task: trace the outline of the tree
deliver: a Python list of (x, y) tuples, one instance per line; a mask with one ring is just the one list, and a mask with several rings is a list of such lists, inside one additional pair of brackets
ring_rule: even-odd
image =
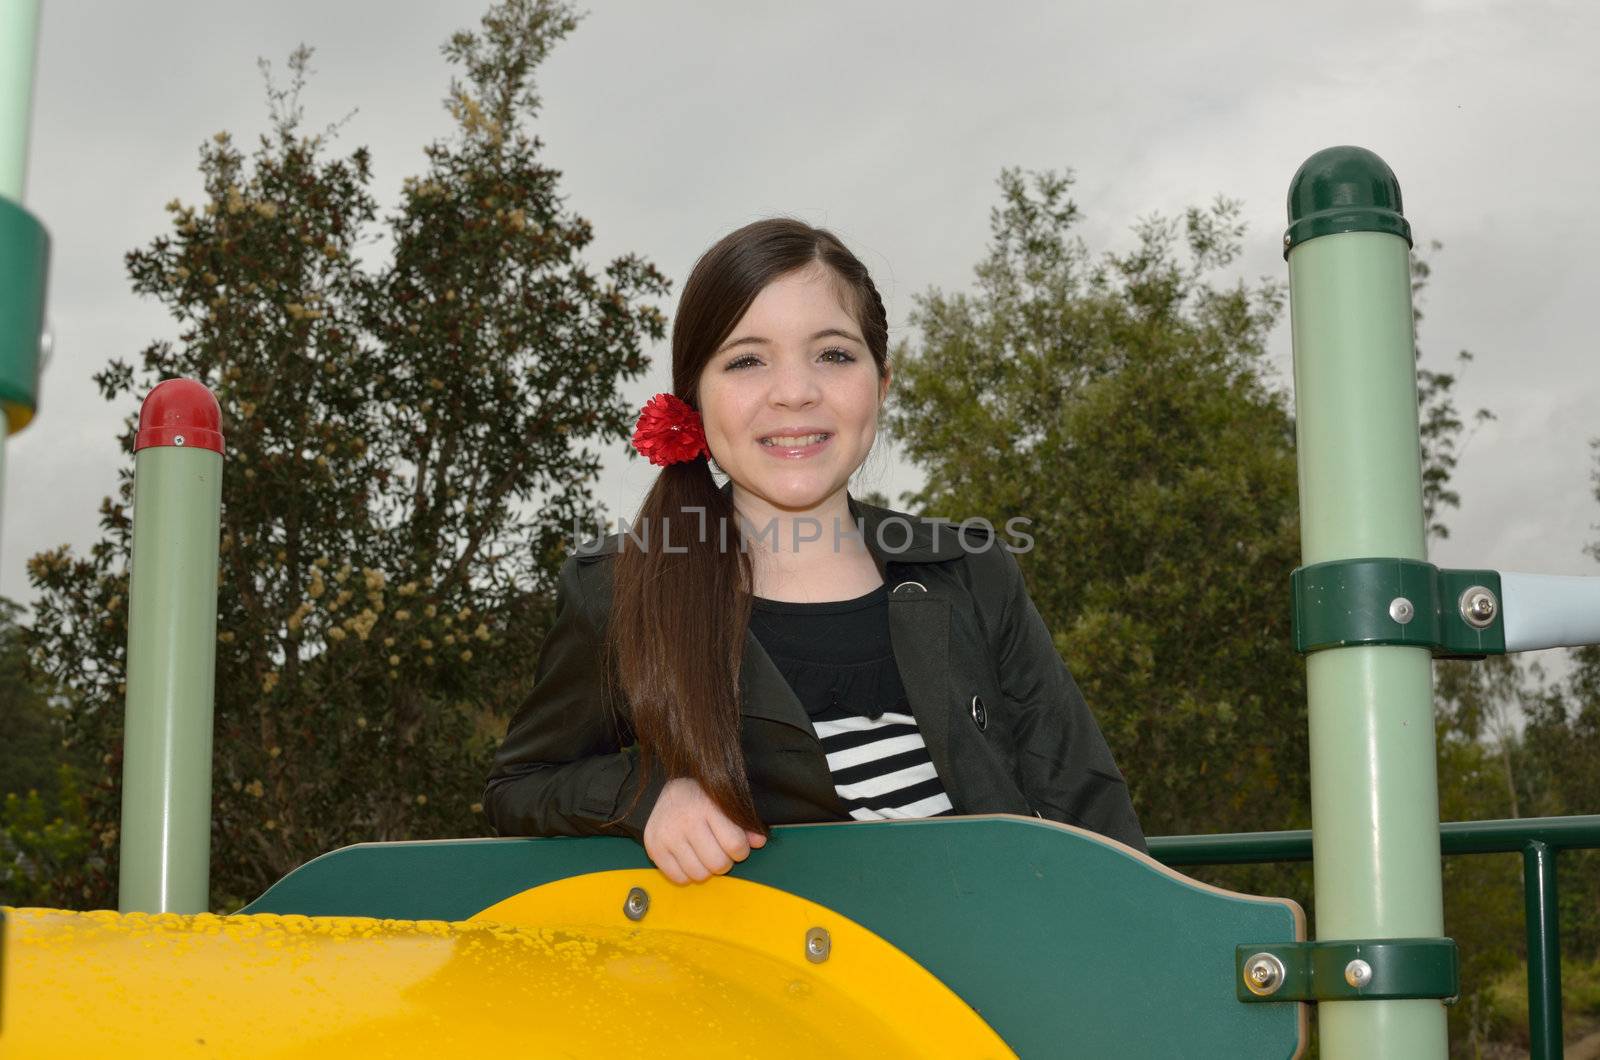
[(1094, 255), (1074, 232), (1080, 213), (1069, 196), (1072, 176), (1004, 170), (1000, 205), (991, 212), (992, 241), (973, 294), (924, 293), (911, 316), (922, 342), (897, 349), (897, 404), (889, 429), (928, 478), (915, 502), (948, 518), (1028, 519), (1035, 546), (1020, 557), (1033, 597), (1124, 768), (1148, 834), (1303, 826), (1308, 822), (1303, 666), (1290, 649), (1287, 575), (1299, 561), (1293, 426), (1286, 395), (1269, 383), (1264, 347), (1283, 304), (1279, 285), (1222, 285), (1216, 278), (1237, 254), (1242, 231), (1237, 204), (1224, 199), (1187, 211), (1182, 223), (1156, 216), (1139, 222), (1132, 251)]
[[(928, 480), (910, 499), (949, 518), (1028, 519), (1035, 546), (1020, 558), (1036, 601), (1122, 764), (1147, 833), (1254, 831), (1309, 825), (1308, 756), (1303, 666), (1290, 649), (1288, 574), (1300, 562), (1293, 423), (1288, 398), (1265, 364), (1266, 338), (1282, 313), (1281, 287), (1221, 282), (1242, 235), (1236, 204), (1224, 199), (1187, 211), (1181, 223), (1156, 216), (1137, 223), (1132, 252), (1093, 254), (1074, 232), (1079, 219), (1068, 174), (1001, 174), (1001, 204), (991, 213), (991, 245), (971, 294), (931, 291), (917, 298), (911, 320), (921, 341), (899, 347), (893, 434)], [(1515, 728), (1517, 703), (1543, 701), (1523, 670), (1509, 662), (1443, 664), (1439, 702), (1441, 806), (1448, 819), (1515, 815), (1536, 785)], [(1520, 927), (1516, 860), (1475, 858), (1446, 863), (1447, 908), (1471, 975), (1469, 995), (1514, 965)], [(1442, 514), (1461, 500), (1451, 488), (1465, 425), (1454, 404), (1455, 375), (1424, 368), (1417, 348), (1424, 512), (1431, 538), (1448, 535)], [(1294, 895), (1310, 908), (1309, 872), (1302, 866), (1207, 869), (1195, 875), (1242, 889)], [(1413, 255), (1413, 284), (1418, 303), (1431, 271), (1426, 258)], [(1459, 1033), (1485, 999), (1471, 995), (1453, 1017)]]
[[(1450, 534), (1442, 520), (1443, 508), (1459, 508), (1460, 496), (1449, 484), (1460, 455), (1470, 438), (1461, 439), (1464, 426), (1454, 402), (1455, 373), (1434, 371), (1421, 365), (1422, 349), (1418, 342), (1414, 351), (1419, 364), (1417, 369), (1424, 518), (1428, 538), (1446, 539)], [(1410, 256), (1414, 327), (1420, 328), (1425, 290), (1432, 273), (1431, 261), (1423, 253), (1413, 250)], [(1480, 406), (1473, 414), (1474, 433), (1479, 426), (1495, 417), (1491, 410)], [(1457, 362), (1464, 369), (1474, 359), (1470, 351), (1463, 349), (1457, 353)], [(1435, 239), (1427, 247), (1434, 254), (1443, 248)]]
[[(1563, 683), (1540, 698), (1530, 711), (1524, 736), (1532, 762), (1538, 768), (1545, 800), (1539, 812), (1553, 814), (1600, 814), (1600, 645), (1590, 645), (1570, 650), (1572, 667)], [(1600, 959), (1600, 851), (1563, 853), (1560, 863), (1561, 918), (1570, 954)], [(1596, 500), (1600, 502), (1600, 436), (1589, 441), (1594, 457), (1591, 479)], [(1590, 556), (1600, 561), (1600, 538), (1585, 548)]]
[[(378, 227), (366, 149), (332, 158), (328, 145), (338, 127), (307, 134), (299, 101), (312, 53), (303, 47), (291, 56), (289, 87), (268, 86), (272, 126), (248, 161), (225, 132), (201, 149), (205, 204), (169, 203), (174, 228), (126, 258), (135, 290), (166, 305), (180, 333), (145, 349), (139, 371), (118, 360), (96, 377), (107, 400), (129, 402), (165, 376), (197, 377), (217, 393), (227, 439), (219, 593), (212, 903), (230, 909), (308, 858), (348, 842), (481, 833), (481, 793), (489, 742), (528, 685), (568, 527), (596, 521), (590, 490), (602, 445), (626, 438), (631, 419), (618, 385), (644, 372), (643, 343), (663, 337), (665, 278), (644, 259), (624, 255), (594, 275), (579, 256), (592, 237), (591, 224), (567, 209), (528, 125), (539, 107), (533, 72), (578, 19), (556, 0), (505, 0), (442, 49), (459, 71), (445, 102), (457, 125), (452, 139), (427, 146), (425, 173), (406, 181), (399, 208)], [(103, 537), (83, 559), (62, 548), (33, 557), (29, 572), (36, 590), (35, 661), (71, 695), (73, 738), (111, 756), (88, 801), (103, 860), (67, 880), (62, 903), (110, 904), (114, 882), (132, 468), (102, 508)], [(379, 267), (363, 267), (361, 255), (383, 235), (393, 247)]]
[(18, 622), (23, 609), (12, 600), (0, 597), (0, 730), (6, 737), (0, 744), (0, 796), (49, 789), (62, 738), (60, 719), (52, 709), (48, 697), (30, 678), (25, 640), (26, 629)]
[(0, 730), (6, 737), (0, 744), (0, 905), (36, 905), (48, 903), (54, 878), (67, 867), (81, 861), (89, 845), (79, 781), (87, 766), (82, 756), (62, 747), (64, 733), (60, 711), (46, 691), (33, 684), (25, 642), (26, 630), (17, 622), (22, 609), (11, 600), (0, 598)]

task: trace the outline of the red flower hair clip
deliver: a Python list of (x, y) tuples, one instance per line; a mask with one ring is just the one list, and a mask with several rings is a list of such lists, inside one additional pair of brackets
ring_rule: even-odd
[(700, 415), (692, 406), (670, 393), (659, 393), (650, 399), (641, 412), (631, 440), (634, 448), (649, 459), (652, 464), (662, 466), (695, 459), (702, 455), (710, 456)]

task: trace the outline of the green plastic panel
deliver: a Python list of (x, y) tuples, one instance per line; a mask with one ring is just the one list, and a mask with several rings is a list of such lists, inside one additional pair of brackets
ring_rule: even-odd
[[(1236, 992), (1240, 1002), (1265, 1003), (1286, 1000), (1324, 1001), (1416, 999), (1455, 999), (1459, 993), (1459, 964), (1457, 943), (1447, 938), (1322, 941), (1290, 944), (1242, 945), (1236, 950)], [(1270, 953), (1281, 961), (1286, 973), (1282, 985), (1268, 997), (1252, 994), (1244, 980), (1245, 964), (1259, 953)], [(1355, 960), (1365, 961), (1371, 977), (1361, 985), (1353, 985), (1347, 978), (1347, 968)]]
[[(1498, 601), (1503, 599), (1498, 571), (1441, 569), (1423, 561), (1400, 558), (1365, 558), (1319, 563), (1296, 569), (1291, 576), (1294, 605), (1292, 627), (1295, 650), (1302, 653), (1358, 644), (1408, 645), (1428, 648), (1438, 657), (1478, 657), (1506, 652), (1503, 608), (1498, 608), (1491, 624), (1479, 630), (1460, 617), (1460, 598), (1466, 590), (1477, 585), (1489, 589)], [(1391, 615), (1390, 604), (1400, 597), (1412, 604), (1412, 617), (1404, 624)]]
[[(1234, 895), (1188, 880), (1125, 848), (1052, 823), (1009, 816), (779, 826), (766, 846), (732, 869), (731, 875), (785, 890), (848, 915), (907, 953), (959, 994), (1023, 1057), (1176, 1056), (1289, 1057), (1301, 1047), (1302, 1005), (1293, 1001), (1243, 1006), (1235, 997), (1235, 949), (1241, 942), (1288, 943), (1304, 937), (1298, 907), (1285, 900)], [(641, 846), (630, 838), (495, 839), (359, 845), (328, 853), (284, 877), (243, 912), (459, 920), (530, 887), (580, 874), (650, 866)]]
[(37, 407), (40, 365), (40, 343), (44, 325), (49, 249), (49, 238), (42, 224), (29, 212), (10, 200), (0, 197), (0, 306), (0, 409), (7, 418), (10, 434), (21, 430), (31, 419)]

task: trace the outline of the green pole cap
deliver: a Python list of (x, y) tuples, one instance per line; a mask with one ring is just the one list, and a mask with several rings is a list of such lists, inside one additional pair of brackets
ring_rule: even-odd
[(1391, 168), (1375, 153), (1356, 146), (1336, 146), (1319, 151), (1306, 160), (1293, 177), (1288, 194), (1289, 226), (1284, 237), (1284, 257), (1298, 244), (1320, 236), (1356, 231), (1375, 231), (1398, 235), (1412, 245), (1410, 227), (1403, 215), (1400, 186)]

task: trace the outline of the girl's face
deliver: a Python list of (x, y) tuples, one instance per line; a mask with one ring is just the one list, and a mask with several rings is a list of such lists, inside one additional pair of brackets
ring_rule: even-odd
[(835, 275), (823, 265), (813, 265), (777, 278), (764, 288), (701, 372), (697, 396), (709, 448), (717, 465), (731, 477), (734, 487), (778, 510), (795, 514), (817, 508), (844, 490), (851, 475), (864, 461), (875, 437), (878, 410), (888, 388), (863, 340), (858, 322), (839, 300)]

